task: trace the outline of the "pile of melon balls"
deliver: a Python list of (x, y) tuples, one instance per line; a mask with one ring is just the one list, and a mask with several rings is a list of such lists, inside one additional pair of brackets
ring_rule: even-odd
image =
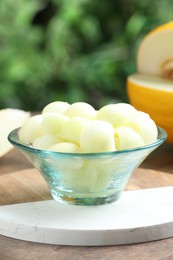
[(90, 104), (83, 102), (78, 102), (71, 104), (61, 101), (56, 101), (45, 106), (41, 114), (33, 116), (26, 120), (20, 129), (19, 134), (19, 140), (24, 143), (30, 145), (34, 148), (44, 150), (66, 153), (90, 153), (109, 152), (139, 147), (150, 144), (157, 140), (158, 134), (157, 126), (148, 114), (136, 110), (132, 105), (125, 103), (110, 104), (103, 106), (100, 110), (95, 110)]

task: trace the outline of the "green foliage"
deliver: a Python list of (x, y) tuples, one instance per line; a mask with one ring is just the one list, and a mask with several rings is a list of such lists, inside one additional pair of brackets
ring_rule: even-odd
[(6, 0), (0, 2), (0, 108), (9, 107), (15, 107), (27, 110), (39, 110), (48, 103), (55, 100), (62, 100), (70, 102), (81, 101), (85, 101), (93, 104), (96, 108), (111, 102), (127, 101), (126, 88), (126, 80), (127, 76), (135, 71), (135, 59), (138, 46), (141, 40), (148, 31), (155, 27), (172, 19), (173, 8), (172, 0), (143, 1), (137, 0), (94, 0), (41, 0)]

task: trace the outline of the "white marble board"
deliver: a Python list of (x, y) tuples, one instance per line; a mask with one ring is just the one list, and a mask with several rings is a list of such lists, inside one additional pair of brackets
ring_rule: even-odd
[(63, 204), (57, 202), (53, 200), (17, 204), (4, 206), (0, 206), (0, 234), (5, 236), (28, 241), (43, 243), (64, 245), (87, 246), (119, 245), (153, 241), (173, 236), (173, 187), (158, 188), (130, 191), (125, 191), (121, 197), (117, 202), (99, 206), (78, 206)]

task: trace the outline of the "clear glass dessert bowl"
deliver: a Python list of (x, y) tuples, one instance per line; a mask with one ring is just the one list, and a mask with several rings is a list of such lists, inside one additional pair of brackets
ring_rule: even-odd
[(157, 148), (166, 140), (167, 136), (166, 132), (162, 128), (158, 127), (158, 137), (156, 141), (151, 144), (133, 149), (123, 150), (111, 152), (95, 153), (65, 153), (42, 150), (36, 149), (31, 146), (20, 142), (18, 134), (20, 129), (15, 129), (9, 134), (8, 139), (11, 144), (22, 152), (25, 156), (42, 175), (47, 183), (53, 198), (57, 201), (77, 205), (98, 205), (112, 202), (118, 200), (125, 188), (132, 173), (143, 161), (151, 152)]

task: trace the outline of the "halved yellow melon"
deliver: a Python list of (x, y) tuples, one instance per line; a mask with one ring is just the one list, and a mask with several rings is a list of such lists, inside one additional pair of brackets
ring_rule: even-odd
[(142, 41), (139, 47), (137, 54), (137, 74), (130, 75), (127, 80), (127, 92), (130, 102), (135, 108), (148, 113), (158, 126), (162, 127), (167, 131), (168, 135), (168, 142), (173, 143), (173, 21), (172, 21), (158, 27), (147, 34)]
[(7, 108), (8, 109), (4, 109), (0, 110), (0, 157), (4, 155), (12, 149), (13, 147), (9, 142), (7, 139), (9, 133), (14, 129), (21, 126), (24, 122), (30, 115), (30, 113), (22, 110), (17, 109), (13, 109)]
[(138, 74), (134, 74), (129, 76), (127, 80), (127, 95), (128, 93), (130, 103), (136, 108), (149, 114), (158, 126), (160, 126), (166, 130), (168, 134), (168, 141), (173, 144), (173, 81), (164, 79), (162, 77), (156, 76)]
[(139, 47), (137, 55), (137, 68), (138, 72), (143, 74), (163, 76), (165, 78), (172, 78), (173, 80), (173, 21), (170, 22), (156, 28), (146, 35), (142, 41)]

